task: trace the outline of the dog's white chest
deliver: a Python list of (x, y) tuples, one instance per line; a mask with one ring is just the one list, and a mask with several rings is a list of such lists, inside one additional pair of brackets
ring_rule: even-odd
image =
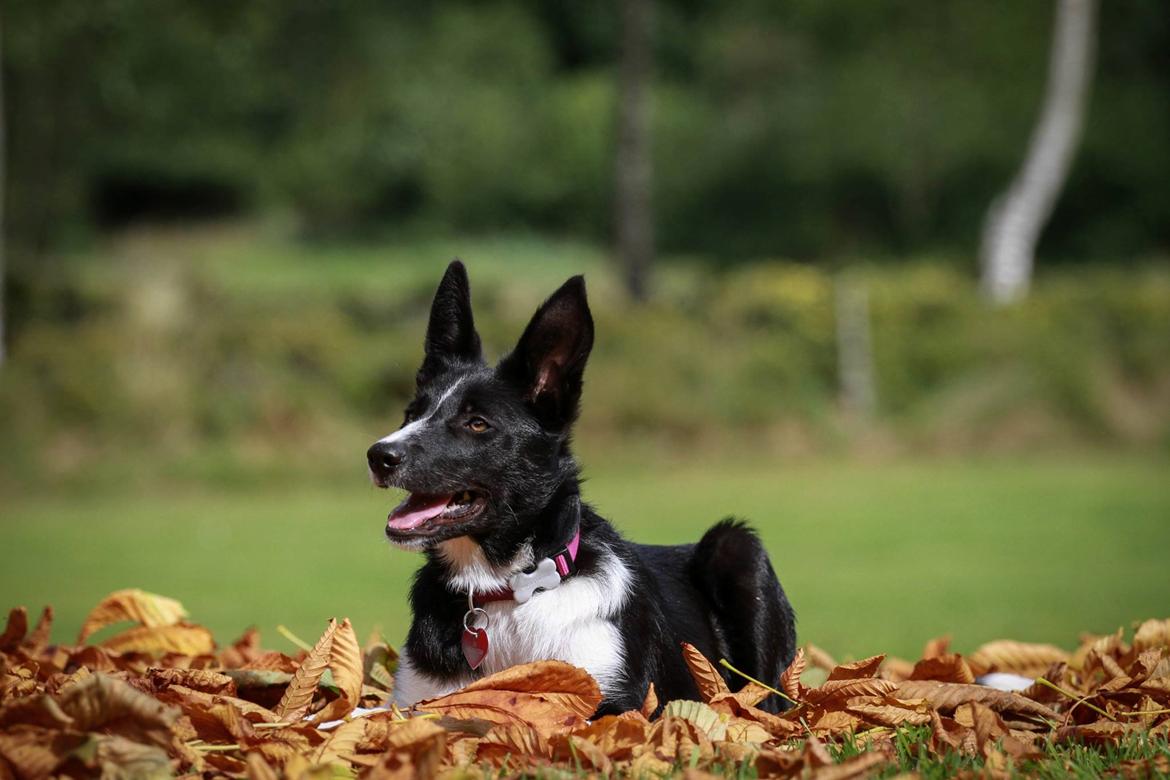
[(597, 680), (604, 695), (619, 685), (625, 654), (621, 633), (611, 619), (611, 605), (594, 577), (565, 580), (559, 587), (535, 595), (527, 603), (497, 602), (487, 605), (489, 649), (481, 670), (488, 675), (515, 665), (541, 660), (561, 660), (585, 669)]
[[(620, 558), (607, 550), (600, 554), (596, 573), (569, 577), (554, 588), (534, 593), (527, 602), (498, 601), (485, 604), (489, 650), (478, 672), (487, 675), (521, 664), (544, 660), (561, 660), (584, 669), (597, 680), (603, 696), (611, 696), (620, 690), (627, 649), (620, 631), (614, 621), (629, 594), (632, 575)], [(403, 653), (395, 683), (395, 699), (399, 706), (409, 706), (420, 700), (448, 693), (470, 682), (475, 676), (469, 668), (466, 676), (453, 679), (435, 679), (416, 670), (408, 653)], [(456, 588), (469, 587), (485, 590), (500, 586), (502, 580), (498, 572), (491, 572), (472, 559), (461, 561), (461, 577), (455, 578)]]

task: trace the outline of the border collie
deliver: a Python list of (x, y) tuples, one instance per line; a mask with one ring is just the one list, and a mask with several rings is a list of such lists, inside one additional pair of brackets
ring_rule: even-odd
[[(396, 674), (395, 702), (402, 707), (456, 690), (480, 676), (535, 660), (559, 659), (587, 670), (598, 682), (604, 698), (597, 715), (638, 709), (653, 682), (660, 702), (698, 697), (679, 645), (689, 641), (710, 659), (726, 658), (749, 675), (774, 684), (795, 654), (794, 612), (754, 531), (730, 518), (714, 525), (696, 545), (652, 546), (629, 542), (580, 498), (580, 472), (569, 446), (594, 333), (583, 277), (572, 277), (538, 308), (514, 350), (493, 367), (486, 364), (473, 320), (468, 277), (461, 262), (448, 266), (432, 303), (415, 398), (407, 406), (402, 427), (368, 448), (369, 475), (378, 487), (403, 489), (410, 494), (387, 516), (386, 535), (393, 544), (426, 555), (411, 592), (412, 622)], [(784, 705), (774, 695), (761, 705), (776, 712)], [(744, 683), (721, 670), (733, 691)]]

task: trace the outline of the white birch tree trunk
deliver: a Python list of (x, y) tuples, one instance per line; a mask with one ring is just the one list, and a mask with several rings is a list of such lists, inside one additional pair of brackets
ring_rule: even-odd
[(1042, 229), (1050, 217), (1069, 170), (1082, 133), (1092, 75), (1095, 48), (1096, 0), (1056, 0), (1056, 10), (1047, 84), (1040, 118), (1032, 134), (1024, 163), (1012, 183), (990, 206), (985, 222), (980, 253), (983, 291), (992, 301), (1002, 304), (1019, 300), (1027, 294), (1032, 275), (1035, 249)]
[(877, 400), (876, 396), (870, 327), (868, 290), (864, 280), (845, 271), (838, 274), (835, 280), (834, 289), (839, 390), (842, 407), (861, 421), (868, 420), (873, 416)]

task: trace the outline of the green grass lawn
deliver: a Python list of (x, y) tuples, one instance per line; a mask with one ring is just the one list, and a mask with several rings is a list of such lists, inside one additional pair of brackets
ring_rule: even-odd
[[(693, 462), (649, 467), (593, 456), (584, 494), (632, 539), (663, 543), (690, 541), (726, 513), (750, 518), (759, 528), (798, 613), (800, 641), (812, 641), (843, 657), (885, 652), (915, 657), (925, 639), (949, 632), (960, 651), (1002, 636), (1072, 645), (1080, 631), (1106, 632), (1140, 618), (1170, 616), (1170, 484), (1165, 461), (1093, 457), (1063, 461), (824, 463), (794, 465), (780, 461), (722, 465)], [(135, 586), (178, 598), (225, 642), (251, 623), (260, 626), (270, 647), (288, 646), (273, 630), (280, 623), (311, 640), (330, 616), (350, 616), (362, 634), (379, 625), (396, 642), (408, 626), (406, 591), (418, 559), (385, 544), (381, 525), (396, 496), (371, 488), (357, 469), (352, 478), (327, 484), (181, 489), (145, 488), (8, 497), (0, 514), (0, 606), (57, 607), (57, 640), (71, 640), (88, 608), (110, 590)]]

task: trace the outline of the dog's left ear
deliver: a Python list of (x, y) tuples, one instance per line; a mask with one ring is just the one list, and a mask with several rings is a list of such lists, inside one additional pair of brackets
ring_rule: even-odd
[(576, 419), (583, 382), (584, 368), (593, 344), (594, 332), (593, 323), (586, 296), (584, 277), (576, 276), (570, 279), (539, 307), (523, 334), (515, 350), (501, 362), (501, 372), (519, 386), (543, 423), (554, 429), (564, 429)]
[(462, 261), (454, 260), (449, 264), (433, 299), (424, 346), (425, 358), (418, 375), (418, 384), (423, 384), (450, 362), (482, 362), (481, 342), (474, 325), (471, 304), (469, 279)]

